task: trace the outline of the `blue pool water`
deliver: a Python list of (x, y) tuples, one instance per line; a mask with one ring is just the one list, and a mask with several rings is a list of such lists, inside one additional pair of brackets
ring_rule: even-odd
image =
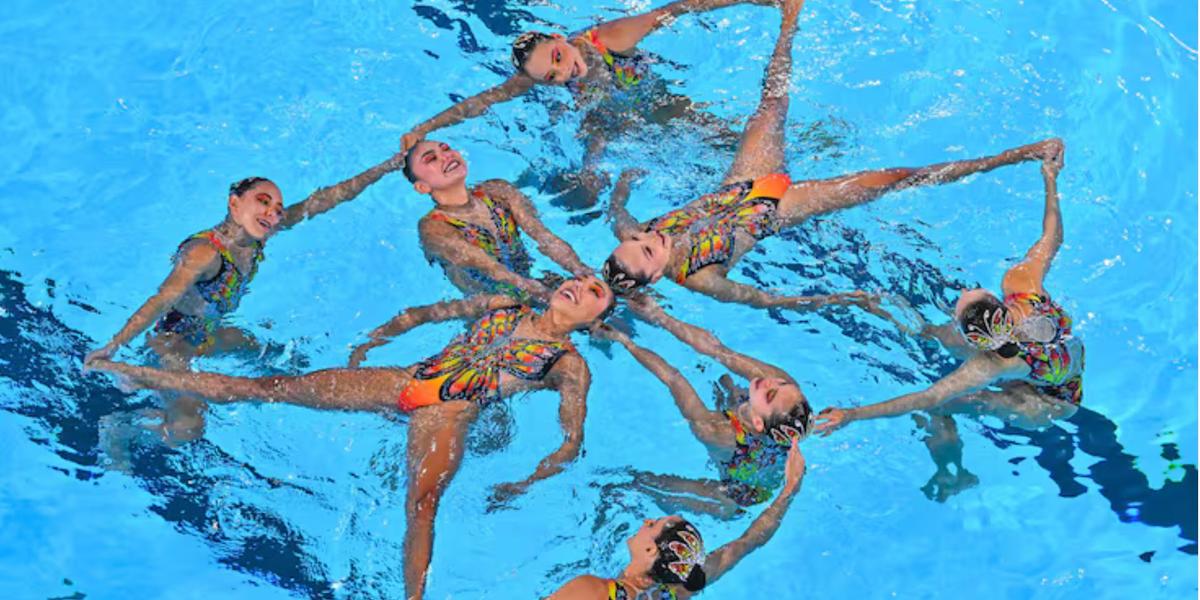
[[(124, 472), (105, 467), (97, 442), (106, 415), (154, 405), (152, 394), (122, 394), (101, 376), (80, 376), (80, 356), (109, 338), (161, 281), (179, 240), (222, 219), (227, 182), (255, 173), (275, 178), (290, 202), (388, 157), (409, 126), (507, 76), (508, 41), (530, 27), (568, 31), (652, 5), (647, 2), (316, 2), (92, 3), (14, 0), (0, 21), (0, 437), (0, 598), (166, 598), (401, 597), (405, 427), (379, 416), (242, 405), (213, 408), (205, 439), (176, 449), (142, 442)], [(778, 535), (708, 590), (704, 598), (894, 597), (1073, 598), (1194, 597), (1196, 591), (1197, 333), (1197, 8), (1187, 1), (1066, 0), (1049, 2), (811, 0), (796, 41), (788, 140), (790, 172), (799, 179), (976, 156), (1057, 134), (1067, 141), (1067, 165), (1060, 179), (1066, 239), (1047, 284), (1072, 314), (1089, 347), (1084, 411), (1044, 432), (1021, 432), (991, 420), (960, 420), (966, 464), (981, 484), (940, 504), (920, 491), (934, 468), (909, 418), (862, 423), (805, 445), (809, 474)], [(537, 393), (489, 414), (441, 508), (428, 598), (528, 598), (546, 594), (577, 573), (616, 574), (627, 559), (623, 540), (658, 506), (621, 486), (630, 468), (704, 477), (710, 468), (662, 387), (622, 350), (578, 340), (593, 372), (584, 457), (505, 509), (486, 512), (490, 486), (522, 477), (559, 441), (555, 396)], [(769, 240), (735, 270), (735, 278), (794, 292), (863, 288), (900, 293), (930, 317), (962, 286), (991, 286), (1033, 240), (1040, 224), (1043, 191), (1037, 166), (1021, 164), (944, 187), (900, 193)], [(235, 373), (292, 372), (345, 364), (349, 346), (400, 309), (457, 295), (416, 246), (415, 225), (428, 203), (395, 174), (347, 205), (276, 238), (234, 322), (287, 349), (256, 360), (206, 360), (199, 367)], [(924, 386), (952, 367), (948, 358), (857, 312), (799, 316), (724, 306), (662, 284), (672, 311), (709, 327), (727, 343), (795, 373), (815, 406), (879, 401)], [(562, 91), (542, 90), (438, 135), (467, 152), (474, 181), (498, 176), (519, 182), (553, 228), (594, 265), (613, 247), (607, 225), (586, 210), (563, 210), (540, 182), (579, 161), (576, 120)], [(671, 86), (737, 126), (757, 105), (760, 78), (779, 26), (775, 10), (745, 5), (679, 21), (644, 44)], [(637, 165), (652, 172), (629, 203), (634, 215), (648, 217), (716, 186), (731, 151), (682, 125), (615, 142), (603, 162), (608, 170)], [(705, 391), (721, 371), (662, 333), (641, 326), (637, 333)], [(371, 357), (376, 364), (409, 364), (447, 340), (456, 324), (418, 329)], [(695, 518), (711, 547), (731, 540), (749, 523)], [(121, 356), (144, 362), (140, 342)]]

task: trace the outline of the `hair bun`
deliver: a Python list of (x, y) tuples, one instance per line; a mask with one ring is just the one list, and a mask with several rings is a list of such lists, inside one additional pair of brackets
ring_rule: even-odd
[(702, 566), (696, 565), (691, 571), (687, 579), (683, 584), (685, 589), (689, 592), (697, 592), (703, 589), (706, 585), (707, 578)]
[(998, 348), (996, 351), (1001, 357), (1007, 359), (1016, 356), (1019, 352), (1019, 347), (1014, 342), (1008, 342)]

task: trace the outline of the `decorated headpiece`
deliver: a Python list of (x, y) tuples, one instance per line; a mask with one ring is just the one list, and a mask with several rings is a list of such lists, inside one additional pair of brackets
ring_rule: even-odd
[(814, 416), (811, 408), (806, 400), (801, 399), (791, 410), (780, 416), (778, 421), (769, 421), (764, 426), (764, 432), (768, 434), (775, 443), (785, 446), (790, 446), (793, 439), (801, 441), (809, 435)]
[(699, 531), (686, 520), (680, 519), (663, 528), (656, 541), (659, 554), (650, 572), (651, 577), (660, 583), (681, 584), (690, 592), (701, 590), (707, 582), (703, 567), (706, 557), (703, 541)]
[(612, 290), (614, 294), (622, 295), (649, 284), (651, 280), (629, 273), (614, 255), (610, 255), (602, 267), (602, 277)]
[(970, 307), (965, 311), (960, 322), (963, 335), (973, 345), (982, 351), (996, 351), (1009, 344), (1013, 344), (1017, 341), (1014, 335), (1015, 328), (1011, 314), (1006, 307), (997, 301), (981, 301)]

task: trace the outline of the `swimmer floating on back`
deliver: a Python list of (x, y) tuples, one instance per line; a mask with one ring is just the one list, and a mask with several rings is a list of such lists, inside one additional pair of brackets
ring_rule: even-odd
[[(181, 243), (174, 257), (174, 267), (157, 292), (144, 303), (109, 342), (85, 357), (85, 368), (97, 359), (109, 358), (121, 347), (153, 325), (155, 333), (146, 340), (166, 369), (186, 369), (191, 357), (256, 348), (258, 343), (242, 330), (222, 324), (223, 317), (236, 309), (264, 257), (263, 247), (270, 236), (354, 198), (385, 175), (400, 168), (401, 153), (337, 185), (318, 190), (301, 202), (284, 208), (281, 190), (270, 180), (256, 176), (231, 184), (227, 201), (228, 212), (223, 222), (212, 228), (190, 236)], [(203, 430), (203, 403), (193, 398), (170, 398), (164, 415), (163, 434), (168, 441), (181, 442), (199, 437)]]
[[(767, 542), (777, 531), (791, 501), (799, 489), (805, 470), (805, 461), (794, 440), (787, 454), (784, 483), (776, 499), (760, 514), (740, 537), (707, 554), (700, 532), (690, 523), (679, 516), (647, 520), (627, 542), (630, 561), (619, 576), (611, 579), (588, 575), (576, 577), (550, 596), (548, 600), (668, 600), (688, 598), (721, 577), (747, 555)], [(744, 593), (728, 597), (751, 597)]]
[(433, 141), (421, 141), (406, 151), (403, 172), (418, 193), (429, 194), (436, 206), (419, 221), (420, 244), (427, 255), (442, 265), (452, 283), (467, 295), (478, 293), (506, 293), (524, 299), (542, 299), (550, 292), (543, 283), (529, 278), (531, 262), (521, 237), (522, 231), (534, 239), (543, 253), (575, 276), (590, 274), (592, 270), (583, 264), (570, 246), (547, 229), (541, 221), (534, 206), (515, 186), (501, 179), (485, 181), (469, 189), (466, 184), (468, 169), (465, 159), (447, 144)]
[(434, 520), (441, 495), (460, 465), (467, 430), (482, 406), (522, 392), (547, 389), (559, 391), (561, 402), (559, 415), (564, 434), (563, 444), (538, 464), (532, 475), (522, 481), (498, 487), (507, 495), (519, 494), (533, 483), (559, 473), (580, 454), (590, 375), (586, 363), (568, 339), (571, 332), (597, 323), (614, 307), (615, 297), (602, 281), (592, 277), (569, 280), (561, 284), (550, 300), (547, 310), (540, 314), (506, 296), (480, 296), (408, 309), (373, 332), (370, 346), (354, 353), (353, 365), (362, 360), (368, 348), (423, 324), (457, 319), (470, 320), (472, 325), (438, 353), (418, 364), (401, 368), (350, 368), (328, 369), (299, 376), (236, 377), (204, 372), (172, 371), (93, 359), (93, 368), (115, 373), (139, 386), (197, 394), (219, 403), (250, 401), (271, 403), (282, 402), (320, 409), (387, 412), (398, 411), (409, 416), (407, 514), (404, 574), (408, 598), (422, 598), (432, 549)]
[(727, 368), (748, 380), (748, 388), (737, 388), (725, 377), (721, 381), (733, 401), (728, 405), (709, 410), (686, 378), (658, 354), (636, 344), (623, 332), (612, 330), (605, 334), (625, 346), (640, 364), (665, 383), (695, 437), (705, 445), (720, 472), (718, 479), (694, 480), (671, 475), (641, 473), (635, 476), (636, 483), (661, 500), (696, 511), (730, 518), (743, 508), (758, 504), (770, 498), (783, 480), (784, 458), (792, 441), (808, 435), (813, 414), (807, 399), (795, 380), (782, 369), (729, 349), (709, 332), (669, 316), (650, 299), (642, 297), (630, 302), (640, 302), (637, 313), (663, 328), (698, 352), (716, 359)]
[(609, 210), (614, 232), (620, 243), (604, 264), (604, 276), (618, 294), (667, 278), (687, 288), (720, 300), (760, 307), (809, 309), (832, 303), (855, 303), (875, 311), (870, 299), (861, 292), (812, 297), (783, 296), (727, 278), (728, 272), (757, 242), (786, 228), (797, 226), (810, 217), (866, 203), (890, 191), (950, 182), (974, 173), (1050, 155), (1053, 144), (1048, 141), (1012, 149), (995, 156), (915, 168), (898, 168), (860, 173), (824, 180), (792, 182), (784, 172), (784, 127), (787, 114), (792, 42), (801, 3), (787, 1), (783, 6), (783, 27), (767, 70), (759, 108), (745, 127), (740, 146), (719, 190), (642, 224), (625, 209), (633, 173), (623, 174), (612, 195)]
[(578, 108), (587, 112), (580, 131), (586, 139), (587, 154), (579, 184), (583, 198), (577, 203), (591, 207), (603, 185), (603, 178), (596, 172), (595, 164), (610, 136), (628, 129), (639, 120), (661, 123), (680, 117), (709, 125), (715, 118), (697, 111), (688, 98), (670, 93), (663, 82), (651, 75), (649, 60), (635, 47), (642, 39), (682, 14), (703, 12), (743, 3), (748, 0), (680, 0), (642, 14), (601, 23), (580, 34), (567, 38), (561, 35), (530, 32), (521, 35), (512, 44), (512, 63), (518, 72), (500, 85), (462, 101), (417, 126), (402, 138), (402, 149), (407, 149), (432, 132), (482, 114), (492, 105), (510, 100), (527, 92), (535, 85), (565, 86), (573, 95)]
[(1061, 140), (1053, 140), (1047, 145), (1050, 152), (1042, 165), (1045, 199), (1042, 235), (1019, 263), (1007, 271), (1001, 280), (1002, 300), (983, 288), (963, 292), (957, 302), (953, 322), (938, 326), (923, 326), (922, 334), (938, 340), (964, 363), (926, 389), (883, 402), (855, 408), (827, 408), (819, 414), (817, 430), (827, 435), (853, 421), (902, 415), (914, 411), (932, 411), (936, 417), (927, 424), (932, 434), (930, 449), (940, 469), (929, 486), (946, 488), (925, 490), (943, 500), (969, 482), (955, 481), (945, 469), (948, 461), (957, 463), (960, 473), (964, 473), (961, 466), (961, 450), (950, 413), (990, 414), (1016, 426), (1029, 429), (1044, 427), (1053, 420), (1071, 417), (1082, 401), (1082, 375), (1084, 367), (1084, 348), (1081, 340), (1072, 334), (1072, 319), (1044, 288), (1044, 279), (1061, 244), (1063, 232), (1056, 180), (1062, 165), (1064, 149)]

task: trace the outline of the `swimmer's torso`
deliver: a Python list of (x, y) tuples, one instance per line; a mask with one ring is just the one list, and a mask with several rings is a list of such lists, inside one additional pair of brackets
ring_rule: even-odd
[[(457, 234), (470, 244), (482, 250), (489, 256), (516, 274), (528, 277), (531, 261), (523, 243), (517, 223), (511, 210), (501, 202), (490, 197), (479, 186), (470, 193), (471, 203), (463, 210), (449, 210), (435, 208), (423, 218), (445, 223), (455, 229)], [(437, 262), (442, 266), (451, 282), (466, 294), (483, 293), (507, 293), (511, 292), (476, 270), (458, 265), (448, 258), (440, 258)]]
[(650, 221), (645, 227), (645, 231), (660, 232), (674, 238), (674, 246), (668, 274), (678, 283), (682, 283), (691, 275), (706, 267), (716, 266), (726, 271), (759, 241), (776, 233), (780, 225), (777, 206), (791, 181), (785, 174), (773, 174), (755, 180), (729, 184), (682, 207)]
[(248, 290), (249, 284), (256, 274), (258, 265), (264, 258), (261, 244), (257, 244), (247, 252), (236, 252), (226, 244), (213, 229), (192, 235), (180, 245), (175, 260), (192, 244), (209, 244), (217, 252), (220, 263), (215, 274), (203, 278), (190, 287), (166, 315), (156, 323), (155, 332), (170, 333), (182, 336), (194, 345), (201, 346), (211, 343), (213, 334), (223, 316), (235, 310)]
[(1027, 292), (1008, 294), (1003, 301), (1015, 318), (1027, 331), (1018, 332), (1018, 357), (1029, 367), (1025, 379), (1045, 392), (1063, 401), (1078, 405), (1082, 400), (1082, 375), (1084, 368), (1084, 347), (1081, 339), (1073, 335), (1071, 317), (1047, 295)]
[(548, 387), (547, 377), (560, 358), (575, 348), (567, 341), (535, 339), (522, 335), (528, 331), (528, 319), (533, 313), (526, 305), (499, 309), (486, 313), (436, 355), (408, 369), (412, 378), (400, 392), (399, 407), (406, 412), (423, 406), (459, 400), (485, 405), (516, 393)]

